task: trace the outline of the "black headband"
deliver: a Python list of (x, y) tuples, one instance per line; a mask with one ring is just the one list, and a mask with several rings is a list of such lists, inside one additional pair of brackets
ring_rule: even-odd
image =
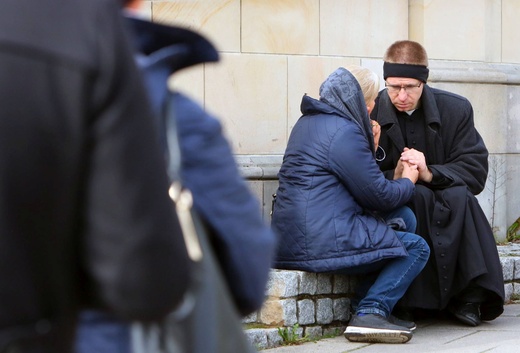
[(383, 69), (383, 74), (385, 81), (389, 77), (399, 77), (414, 78), (426, 83), (428, 78), (429, 70), (426, 66), (421, 65), (403, 64), (384, 62)]

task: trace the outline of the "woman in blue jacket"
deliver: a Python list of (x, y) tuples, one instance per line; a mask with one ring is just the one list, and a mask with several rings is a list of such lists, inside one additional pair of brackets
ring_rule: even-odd
[[(387, 180), (378, 167), (375, 157), (376, 144), (369, 116), (379, 86), (377, 76), (368, 70), (358, 67), (350, 70), (339, 68), (330, 75), (321, 86), (319, 100), (304, 95), (301, 105), (302, 116), (292, 130), (279, 174), (279, 183), (272, 221), (273, 228), (279, 235), (279, 246), (275, 267), (313, 272), (328, 272), (354, 274), (374, 274), (375, 279), (360, 299), (354, 315), (345, 332), (346, 338), (352, 341), (377, 342), (407, 342), (412, 336), (413, 323), (406, 323), (391, 316), (391, 312), (414, 278), (420, 273), (429, 256), (429, 247), (421, 237), (415, 234), (415, 219), (411, 211), (404, 206), (413, 195), (418, 175), (416, 168), (404, 162), (400, 163), (401, 171), (394, 180)], [(399, 230), (394, 230), (389, 224), (389, 220), (397, 220)]]

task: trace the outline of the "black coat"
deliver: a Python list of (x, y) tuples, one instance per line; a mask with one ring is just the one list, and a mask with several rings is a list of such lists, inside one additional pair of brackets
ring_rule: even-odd
[(503, 312), (504, 291), (503, 274), (492, 230), (475, 196), (484, 189), (488, 170), (488, 151), (481, 137), (474, 126), (473, 110), (469, 101), (461, 96), (424, 85), (420, 106), (404, 130), (399, 126), (405, 123), (406, 116), (395, 109), (385, 89), (380, 93), (371, 117), (380, 123), (382, 130), (379, 145), (385, 150), (386, 158), (378, 163), (388, 178), (392, 178), (395, 166), (404, 147), (416, 148), (425, 154), (427, 164), (434, 176), (432, 183), (417, 185), (415, 195), (410, 205), (416, 214), (418, 222), (417, 233), (427, 239), (432, 252), (427, 266), (415, 280), (400, 303), (406, 306), (429, 309), (444, 309), (453, 297), (460, 293), (471, 281), (487, 290), (487, 300), (481, 307), (483, 319), (493, 319)]
[(151, 112), (122, 21), (120, 10), (114, 0), (1, 0), (0, 5), (0, 191), (0, 345), (10, 338), (46, 332), (49, 327), (52, 352), (69, 352), (77, 312), (82, 305), (94, 305), (128, 318), (153, 319), (168, 314), (183, 297), (189, 275), (187, 254), (167, 191), (168, 182), (164, 160), (158, 141)]

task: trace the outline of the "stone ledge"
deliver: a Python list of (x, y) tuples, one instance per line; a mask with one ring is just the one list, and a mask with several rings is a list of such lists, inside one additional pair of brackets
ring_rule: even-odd
[(490, 63), (466, 61), (430, 60), (429, 62), (430, 74), (428, 82), (448, 82), (471, 83), (496, 84), (501, 84), (518, 85), (520, 82), (520, 65), (516, 64), (498, 63)]
[[(299, 327), (296, 332), (299, 338), (305, 335), (316, 338), (340, 334), (344, 331), (350, 317), (350, 299), (358, 279), (353, 276), (309, 273), (301, 271), (278, 270), (272, 269), (266, 290), (266, 299), (261, 310), (248, 316), (243, 319), (246, 334), (250, 342), (258, 349), (272, 348), (281, 345), (282, 339), (278, 332), (278, 327), (287, 328)], [(520, 244), (497, 245), (504, 274), (504, 283), (506, 302), (511, 300), (512, 296), (520, 296)]]

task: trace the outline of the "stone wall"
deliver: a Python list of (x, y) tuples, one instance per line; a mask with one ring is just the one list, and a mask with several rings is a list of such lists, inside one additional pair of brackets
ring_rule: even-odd
[[(350, 300), (355, 289), (357, 278), (348, 276), (310, 273), (299, 271), (272, 270), (266, 291), (266, 300), (261, 310), (243, 319), (245, 331), (251, 343), (259, 349), (275, 347), (283, 344), (282, 337), (278, 332), (279, 328), (291, 329), (296, 328), (296, 334), (300, 337), (307, 336), (313, 338), (336, 336), (342, 334), (350, 318)], [(499, 253), (504, 275), (504, 285), (507, 303), (512, 299), (520, 300), (520, 244), (510, 244), (505, 246), (498, 246)]]
[(249, 338), (255, 345), (263, 348), (276, 346), (281, 343), (281, 337), (278, 333), (278, 327), (297, 328), (299, 337), (305, 335), (309, 337), (336, 336), (343, 332), (350, 317), (350, 302), (357, 278), (340, 275), (318, 274), (298, 271), (272, 270), (266, 293), (266, 300), (261, 310), (247, 317), (243, 321), (246, 327), (255, 327), (260, 325), (264, 328), (247, 328)]
[[(382, 57), (385, 49), (395, 40), (412, 39), (424, 44), (430, 59), (430, 85), (462, 94), (474, 104), (475, 122), (490, 151), (490, 175), (486, 190), (478, 197), (499, 241), (504, 241), (507, 227), (520, 216), (520, 155), (520, 45), (520, 21), (516, 18), (520, 10), (520, 1), (516, 0), (267, 0), (146, 0), (141, 13), (154, 21), (192, 28), (206, 36), (214, 43), (221, 55), (221, 62), (198, 66), (183, 71), (173, 77), (172, 86), (190, 95), (221, 120), (236, 155), (244, 158), (261, 156), (275, 160), (281, 158), (292, 127), (300, 115), (299, 106), (303, 93), (317, 98), (320, 84), (338, 66), (357, 64), (370, 68), (382, 77)], [(260, 162), (257, 167), (261, 169), (265, 166)]]

